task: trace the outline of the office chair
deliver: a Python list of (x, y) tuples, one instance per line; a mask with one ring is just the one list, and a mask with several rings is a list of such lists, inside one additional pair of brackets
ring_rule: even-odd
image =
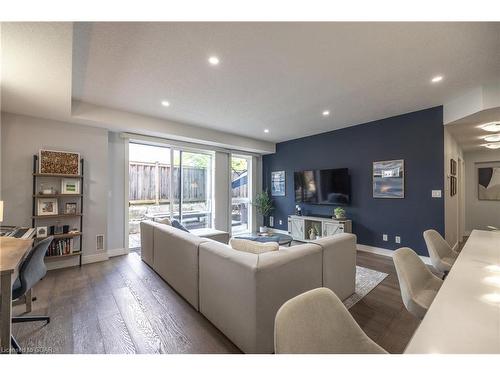
[[(37, 244), (30, 252), (21, 266), (18, 277), (14, 283), (12, 289), (12, 299), (15, 300), (23, 296), (28, 291), (45, 276), (47, 270), (44, 261), (44, 257), (51, 242), (54, 237), (48, 237)], [(50, 323), (50, 317), (46, 316), (21, 316), (12, 318), (12, 323), (30, 322), (37, 321), (45, 321), (47, 324)], [(11, 344), (18, 354), (22, 353), (21, 348), (12, 334), (11, 339)]]

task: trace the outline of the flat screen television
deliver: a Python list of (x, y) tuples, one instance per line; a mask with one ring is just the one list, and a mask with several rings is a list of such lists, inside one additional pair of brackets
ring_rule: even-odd
[(334, 169), (312, 170), (294, 172), (295, 200), (298, 203), (305, 203), (327, 205), (345, 205), (350, 203), (350, 179), (347, 167), (339, 169)]

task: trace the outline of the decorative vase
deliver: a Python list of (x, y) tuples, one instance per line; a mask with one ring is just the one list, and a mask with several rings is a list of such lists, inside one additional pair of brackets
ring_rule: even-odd
[(336, 215), (335, 214), (335, 218), (338, 219), (345, 219), (345, 215), (340, 215), (342, 216)]
[(315, 232), (313, 228), (311, 228), (309, 232), (309, 238), (310, 240), (314, 240), (316, 236)]

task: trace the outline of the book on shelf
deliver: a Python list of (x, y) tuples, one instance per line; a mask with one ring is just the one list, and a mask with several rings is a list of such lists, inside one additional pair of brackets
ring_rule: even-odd
[(74, 238), (67, 238), (63, 239), (54, 239), (49, 246), (47, 251), (46, 256), (58, 256), (71, 254), (80, 250), (74, 250)]

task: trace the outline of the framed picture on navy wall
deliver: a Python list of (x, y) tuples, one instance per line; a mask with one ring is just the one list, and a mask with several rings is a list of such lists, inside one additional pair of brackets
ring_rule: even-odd
[(271, 172), (271, 195), (274, 196), (284, 196), (286, 195), (285, 186), (285, 171), (275, 171)]
[(404, 160), (399, 160), (381, 161), (373, 162), (373, 198), (404, 198)]

